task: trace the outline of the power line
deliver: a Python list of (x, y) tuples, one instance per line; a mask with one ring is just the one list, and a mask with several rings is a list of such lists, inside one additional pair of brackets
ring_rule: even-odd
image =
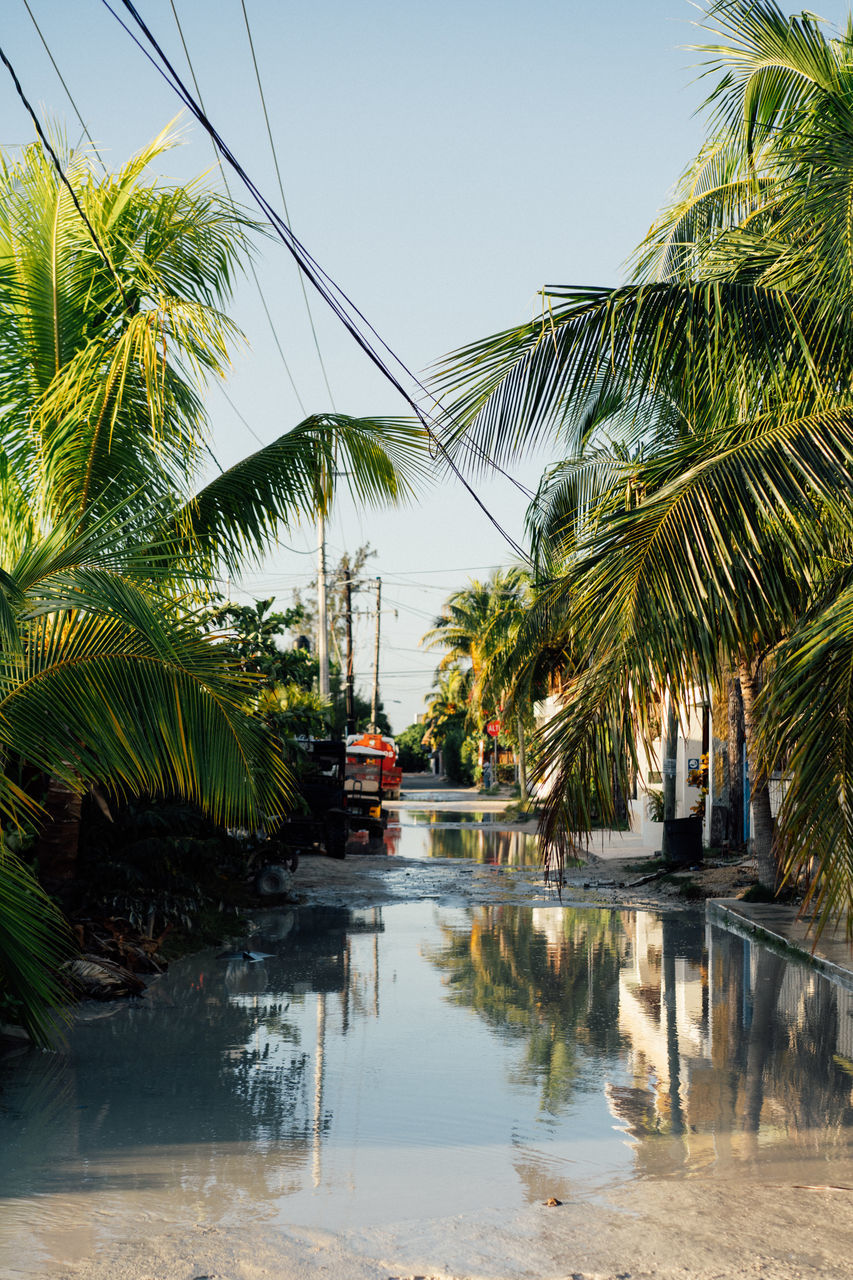
[(50, 61), (76, 115), (84, 133), (90, 144), (102, 167), (106, 172), (106, 167), (98, 149), (80, 112), (68, 86), (56, 62), (33, 12), (27, 0), (22, 1)]
[(261, 446), (265, 447), (262, 439), (250, 424), (242, 413), (237, 407), (225, 389), (223, 384), (217, 381), (216, 384), (224, 397), (235, 414), (250, 433)]
[[(281, 173), (260, 74), (245, 0), (240, 0), (254, 69), (280, 194), (286, 221), (291, 224)], [(297, 271), (310, 327), (320, 367), (333, 411), (337, 411), (318, 338), (302, 271), (297, 264)]]
[(353, 301), (319, 264), (261, 192), (187, 88), (158, 42), (130, 0), (122, 0), (123, 5), (158, 57), (153, 56), (115, 10), (109, 0), (102, 0), (103, 4), (212, 138), (222, 155), (233, 168), (309, 280), (361, 349), (412, 408), (430, 440), (455, 476), (496, 529), (522, 560), (529, 562), (528, 554), (502, 526), (464, 476), (430, 423), (426, 412), (391, 369), (382, 353), (386, 352), (407, 378), (438, 405), (437, 401), (380, 336)]
[(82, 207), (79, 199), (63, 169), (59, 159), (42, 126), (34, 109), (25, 94), (15, 71), (2, 48), (0, 48), (0, 59), (10, 73), (18, 96), (32, 120), (38, 136), (49, 156), (61, 181), (68, 191), (76, 209), (87, 230), (96, 249), (116, 283), (124, 306), (127, 311), (127, 300), (121, 280), (94, 230), (90, 221)]
[[(301, 397), (279, 338), (253, 261), (249, 257), (249, 267), (277, 349), (298, 404), (303, 415), (307, 416), (307, 409)], [(174, 0), (169, 1), (175, 20), (180, 40), (200, 106), (204, 109), (203, 100), (199, 84), (184, 35), (183, 30)], [(220, 163), (220, 170), (227, 194), (234, 203), (227, 176)], [(217, 163), (219, 165), (219, 153), (215, 143), (211, 137), (211, 143)]]

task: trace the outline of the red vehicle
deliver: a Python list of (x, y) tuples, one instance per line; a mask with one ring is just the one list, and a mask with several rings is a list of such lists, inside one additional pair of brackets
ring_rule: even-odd
[[(354, 780), (360, 776), (375, 791), (381, 791), (384, 799), (399, 799), (403, 771), (397, 767), (397, 754), (394, 740), (378, 734), (366, 732), (348, 737), (346, 744), (346, 756), (347, 760), (346, 777)], [(381, 767), (376, 778), (376, 768), (366, 768), (369, 762), (380, 761)]]
[[(387, 817), (382, 805), (385, 800), (399, 798), (402, 774), (396, 763), (396, 748), (393, 740), (378, 734), (365, 733), (347, 738), (344, 780), (345, 805), (349, 818), (350, 831), (362, 829), (367, 831), (371, 851), (381, 852)], [(359, 829), (358, 824), (362, 819), (365, 825)]]

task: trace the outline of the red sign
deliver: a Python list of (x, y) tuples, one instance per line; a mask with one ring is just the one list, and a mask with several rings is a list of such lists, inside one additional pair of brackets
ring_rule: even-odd
[(487, 733), (495, 739), (499, 734), (501, 729), (501, 724), (499, 720), (492, 720), (486, 724), (485, 728)]

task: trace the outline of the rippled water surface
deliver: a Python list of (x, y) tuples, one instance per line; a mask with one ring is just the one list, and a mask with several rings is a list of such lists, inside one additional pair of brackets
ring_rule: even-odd
[(482, 1205), (512, 1207), (553, 1196), (565, 1201), (616, 1180), (795, 1161), (818, 1162), (823, 1182), (850, 1153), (853, 1073), (853, 996), (807, 969), (720, 928), (682, 917), (589, 908), (503, 906), (449, 907), (421, 902), (362, 911), (328, 908), (287, 909), (270, 916), (250, 947), (269, 954), (260, 963), (203, 953), (176, 963), (140, 1002), (89, 1009), (62, 1054), (29, 1053), (0, 1066), (0, 1255), (10, 1275), (51, 1274), (57, 1237), (81, 1234), (80, 1248), (91, 1248), (128, 1220), (347, 1225), (462, 1213)]

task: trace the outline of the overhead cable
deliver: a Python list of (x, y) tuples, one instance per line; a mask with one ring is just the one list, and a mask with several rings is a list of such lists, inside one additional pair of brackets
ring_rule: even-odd
[(232, 167), (311, 283), (363, 351), (413, 410), (432, 443), (456, 477), (496, 529), (522, 560), (529, 562), (528, 554), (502, 526), (464, 476), (432, 426), (425, 411), (391, 368), (382, 353), (386, 352), (405, 376), (426, 394), (430, 395), (411, 371), (380, 336), (356, 305), (316, 261), (281, 216), (263, 195), (194, 98), (131, 1), (122, 0), (122, 4), (157, 56), (153, 56), (108, 0), (101, 1), (214, 141), (223, 157)]
[[(280, 168), (258, 64), (245, 0), (241, 0), (241, 4), (251, 55), (276, 175), (286, 221), (290, 224), (290, 218)], [(316, 329), (302, 270), (297, 263), (297, 271), (310, 327), (320, 367), (333, 411), (336, 411), (334, 398), (331, 388)]]
[(32, 105), (27, 98), (16, 73), (5, 53), (0, 46), (0, 60), (10, 73), (18, 96), (32, 120), (38, 136), (49, 156), (61, 181), (68, 191), (79, 215), (88, 231), (94, 246), (117, 284), (125, 310), (128, 305), (123, 285), (117, 273), (81, 204), (79, 199), (63, 169), (59, 158), (46, 134)]
[[(249, 266), (272, 336), (298, 404), (303, 415), (307, 416), (308, 412), (299, 392), (279, 338), (253, 261), (249, 257)], [(190, 74), (200, 106), (204, 109), (202, 94), (185, 38), (182, 26), (174, 0), (169, 0)], [(227, 194), (233, 201), (227, 175), (220, 165), (220, 169)], [(211, 137), (215, 159), (219, 162), (219, 153), (215, 143)]]
[(82, 128), (83, 132), (102, 167), (106, 170), (106, 167), (84, 119), (48, 45), (43, 33), (27, 0), (21, 0), (28, 14), (51, 63)]

